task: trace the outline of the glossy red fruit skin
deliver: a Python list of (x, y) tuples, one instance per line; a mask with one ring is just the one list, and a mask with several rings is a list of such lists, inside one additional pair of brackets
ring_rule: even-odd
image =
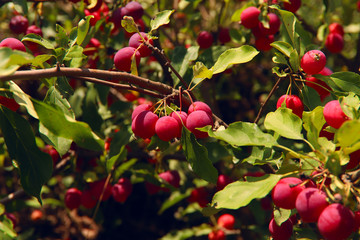
[(27, 34), (33, 33), (38, 35), (43, 36), (43, 33), (41, 29), (35, 25), (32, 25), (28, 27), (26, 31), (26, 35)]
[(317, 222), (318, 218), (325, 207), (326, 208), (329, 204), (326, 200), (326, 193), (316, 188), (306, 188), (297, 196), (295, 204), (297, 211), (299, 214), (303, 222)]
[(326, 63), (326, 57), (324, 53), (322, 51), (318, 50), (311, 50), (307, 52), (306, 52), (302, 58), (301, 61), (301, 66), (302, 68), (305, 72), (306, 73), (310, 75), (317, 74), (325, 67)]
[(12, 17), (9, 24), (9, 28), (12, 29), (10, 30), (16, 34), (19, 34), (26, 33), (26, 31), (29, 25), (28, 19), (25, 17), (21, 15), (17, 15), (13, 17)]
[(301, 6), (301, 0), (290, 0), (289, 3), (285, 2), (283, 2), (284, 9), (285, 9), (291, 12), (295, 13)]
[(191, 114), (192, 112), (200, 110), (204, 111), (211, 116), (212, 116), (212, 111), (210, 107), (205, 103), (200, 101), (196, 101), (194, 102), (189, 106), (188, 110), (188, 114)]
[(90, 190), (91, 189), (87, 189), (82, 192), (81, 201), (81, 205), (88, 209), (94, 208), (96, 206), (97, 202), (96, 198), (92, 194)]
[(255, 39), (255, 47), (259, 50), (264, 51), (268, 51), (272, 49), (272, 46), (270, 44), (274, 42), (274, 37), (273, 35), (270, 35), (261, 37)]
[(272, 35), (276, 34), (279, 30), (281, 25), (281, 21), (279, 17), (274, 13), (268, 13), (269, 28), (265, 28), (261, 22), (259, 24), (260, 29), (263, 33), (263, 35)]
[(354, 214), (351, 210), (344, 206), (338, 203), (333, 203), (324, 209), (320, 215), (317, 223), (319, 231), (323, 237), (327, 240), (342, 240), (346, 239), (350, 236), (353, 231), (355, 224), (355, 218)]
[(224, 27), (220, 28), (218, 35), (218, 39), (221, 44), (223, 44), (227, 43), (231, 41), (231, 37), (230, 35), (229, 28), (225, 28)]
[(233, 182), (233, 180), (229, 177), (227, 175), (221, 174), (218, 177), (217, 184), (216, 189), (217, 187), (217, 191), (219, 191), (223, 189), (229, 184)]
[(277, 102), (277, 108), (281, 107), (282, 104), (285, 100), (286, 102), (286, 107), (292, 110), (292, 112), (298, 116), (300, 118), (302, 118), (303, 110), (304, 112), (304, 106), (301, 100), (298, 96), (294, 95), (287, 95), (285, 94), (280, 97)]
[(122, 27), (121, 22), (122, 21), (124, 16), (128, 15), (128, 10), (124, 7), (119, 7), (121, 8), (117, 8), (115, 11), (114, 10), (111, 18), (111, 20), (114, 24), (116, 29), (120, 29)]
[(301, 185), (302, 181), (301, 179), (293, 177), (288, 177), (280, 180), (275, 186), (272, 190), (271, 195), (272, 195), (273, 203), (277, 206), (281, 208), (288, 209), (294, 209), (297, 196), (304, 188), (305, 190), (305, 186)]
[(189, 114), (187, 119), (186, 122), (186, 126), (189, 130), (191, 132), (195, 135), (195, 137), (199, 139), (208, 137), (208, 133), (207, 132), (203, 132), (199, 130), (195, 129), (197, 128), (201, 128), (209, 125), (211, 126), (213, 125), (213, 121), (211, 117), (211, 116), (204, 111), (200, 110), (198, 110)]
[(150, 138), (155, 135), (155, 126), (158, 119), (158, 116), (150, 111), (146, 110), (147, 111), (143, 111), (140, 113), (133, 119), (132, 124), (132, 130), (135, 135), (143, 139)]
[[(102, 192), (103, 194), (101, 201), (105, 201), (109, 199), (111, 197), (112, 193), (112, 187), (110, 183), (107, 183), (106, 188), (105, 186), (106, 180), (106, 178), (104, 178), (97, 181), (90, 183), (89, 184), (91, 194), (95, 197), (96, 200), (99, 200), (101, 196)], [(103, 189), (105, 188), (105, 190)]]
[(219, 226), (224, 228), (230, 230), (234, 229), (235, 219), (233, 215), (229, 214), (225, 214), (221, 215), (218, 219), (217, 222)]
[(26, 52), (26, 49), (23, 43), (19, 40), (18, 39), (9, 37), (4, 39), (0, 42), (0, 47), (6, 47), (10, 48), (14, 50), (18, 50), (21, 51)]
[(163, 172), (159, 174), (159, 177), (163, 179), (163, 180), (167, 182), (171, 185), (176, 188), (179, 188), (180, 186), (180, 176), (178, 171), (174, 170), (168, 170), (170, 171)]
[(197, 37), (197, 42), (199, 45), (201, 49), (206, 49), (211, 47), (213, 43), (213, 37), (211, 33), (207, 31), (201, 31)]
[(178, 138), (181, 138), (181, 134), (183, 126), (185, 126), (187, 117), (188, 116), (186, 112), (182, 111), (181, 112), (179, 111), (175, 111), (177, 112), (173, 112), (169, 115), (177, 121), (180, 129), (179, 130), (179, 135), (175, 136)]
[[(139, 34), (134, 34), (130, 37), (129, 42), (129, 47), (132, 47), (136, 49), (141, 45), (141, 46), (138, 50), (140, 53), (141, 57), (147, 57), (151, 55), (152, 51), (152, 50), (145, 45), (142, 40)], [(148, 37), (146, 33), (142, 32), (140, 32), (140, 33), (145, 40), (146, 41), (148, 41)], [(149, 41), (150, 46), (151, 45), (153, 45), (153, 41), (151, 38)]]
[(206, 207), (206, 206), (209, 202), (209, 193), (205, 187), (201, 187), (193, 189), (188, 199), (189, 202), (194, 203), (192, 202), (197, 202), (200, 206), (201, 207)]
[(133, 188), (132, 185), (131, 181), (127, 178), (120, 178), (117, 183), (113, 185), (112, 190), (112, 195), (115, 201), (122, 203), (124, 203), (127, 199), (131, 193)]
[(337, 33), (341, 35), (342, 36), (344, 36), (344, 30), (342, 25), (336, 22), (332, 23), (329, 26), (329, 32), (332, 33)]
[(260, 10), (257, 8), (252, 6), (247, 8), (242, 12), (240, 17), (241, 23), (244, 27), (250, 29), (254, 28), (258, 25), (260, 21), (259, 20)]
[(180, 125), (179, 125), (177, 120), (174, 118), (170, 116), (163, 116), (157, 120), (155, 127), (155, 132), (159, 138), (163, 141), (169, 141), (175, 138), (180, 135), (181, 135), (181, 130)]
[(121, 71), (130, 72), (131, 70), (132, 57), (134, 54), (136, 61), (136, 65), (138, 66), (140, 62), (141, 56), (138, 50), (137, 52), (136, 49), (132, 47), (124, 47), (117, 52), (114, 57), (114, 63), (116, 68)]
[(340, 53), (343, 49), (344, 45), (344, 41), (343, 36), (337, 33), (330, 33), (327, 37), (325, 43), (326, 48), (332, 53)]
[(337, 100), (333, 100), (325, 104), (323, 111), (324, 117), (328, 125), (329, 125), (332, 127), (337, 129), (341, 127), (341, 126), (345, 121), (349, 120), (349, 117), (345, 115), (345, 114), (342, 109), (339, 101)]
[(142, 112), (150, 109), (151, 107), (151, 105), (146, 103), (142, 104), (141, 104), (135, 107), (132, 113), (132, 116), (131, 117), (133, 121), (134, 119), (138, 114)]
[(208, 240), (224, 240), (226, 239), (226, 235), (225, 235), (224, 231), (223, 231), (220, 229), (216, 230), (214, 230), (208, 234)]
[(349, 155), (350, 159), (347, 165), (346, 164), (346, 169), (352, 169), (358, 166), (360, 162), (360, 150), (358, 150), (350, 154)]
[(68, 189), (65, 195), (65, 199), (64, 200), (66, 207), (72, 210), (73, 209), (79, 208), (79, 207), (81, 204), (81, 199), (82, 193), (79, 189), (75, 188), (71, 188), (69, 189)]
[(13, 98), (9, 98), (2, 96), (0, 96), (0, 105), (4, 106), (15, 112), (20, 108), (20, 106)]
[(144, 10), (140, 3), (134, 1), (130, 1), (125, 7), (127, 12), (127, 16), (129, 16), (133, 17), (134, 21), (136, 21), (140, 19), (143, 15), (144, 14)]
[(280, 225), (282, 226), (278, 226), (275, 221), (274, 218), (272, 218), (269, 224), (269, 230), (273, 239), (274, 240), (288, 240), (291, 238), (293, 231), (293, 225), (289, 218), (288, 220), (287, 220)]
[[(330, 95), (331, 88), (324, 82), (321, 80), (310, 75), (305, 79), (308, 80), (304, 83), (308, 86), (312, 88), (317, 91), (320, 97), (321, 101), (323, 101), (326, 97)], [(317, 74), (320, 74), (326, 76), (328, 76), (332, 74), (333, 73), (329, 68), (325, 67), (324, 68), (324, 69)]]

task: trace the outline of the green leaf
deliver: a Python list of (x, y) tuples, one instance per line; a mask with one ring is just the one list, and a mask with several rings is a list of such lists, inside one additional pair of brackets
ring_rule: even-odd
[(336, 72), (330, 76), (331, 79), (333, 83), (334, 84), (330, 84), (330, 86), (333, 90), (337, 91), (346, 92), (353, 92), (358, 95), (360, 95), (360, 75), (353, 72)]
[(211, 70), (213, 70), (213, 74), (221, 73), (222, 72), (226, 70), (230, 65), (244, 63), (251, 61), (259, 52), (254, 47), (246, 45), (243, 45), (242, 47), (229, 49), (222, 53), (214, 65)]
[[(288, 74), (284, 71), (282, 69), (280, 73), (280, 68), (278, 67), (273, 67), (272, 69), (272, 73), (276, 74), (277, 76), (281, 78), (282, 77), (286, 77), (287, 75)], [(274, 63), (276, 61), (275, 59)], [(275, 56), (274, 58), (276, 58)]]
[(191, 193), (192, 189), (186, 189), (188, 190), (184, 193), (180, 193), (182, 192), (176, 191), (172, 192), (172, 193), (168, 199), (164, 201), (158, 213), (160, 215), (165, 211), (176, 204), (185, 199), (189, 197)]
[[(198, 58), (199, 46), (190, 46), (186, 51), (186, 53), (181, 62), (181, 64), (179, 68), (178, 69), (179, 74), (182, 76), (184, 76), (186, 72), (189, 67), (189, 64), (193, 61), (194, 61)], [(177, 58), (177, 56), (175, 56), (176, 53), (174, 52), (174, 58)]]
[[(116, 169), (114, 175), (114, 179), (118, 179), (122, 176), (124, 172), (130, 169), (135, 165), (138, 160), (134, 158), (124, 162), (119, 166)], [(117, 160), (113, 162), (115, 165), (120, 161), (122, 161), (122, 157), (120, 156), (119, 160)], [(126, 157), (127, 151), (124, 151), (125, 157)], [(110, 163), (109, 165), (111, 165)]]
[(170, 22), (170, 18), (171, 14), (176, 10), (163, 10), (165, 11), (158, 12), (152, 20), (151, 18), (150, 24), (151, 30), (150, 32), (159, 28), (160, 26), (168, 24)]
[(23, 92), (21, 88), (15, 83), (13, 81), (9, 81), (10, 87), (10, 89), (13, 93), (14, 98), (17, 103), (22, 106), (24, 106), (29, 114), (36, 119), (38, 119), (38, 116), (32, 103), (31, 98), (30, 96)]
[(281, 41), (276, 41), (270, 44), (270, 45), (282, 53), (287, 57), (290, 58), (290, 55), (293, 50), (294, 50), (292, 46), (289, 43)]
[(297, 50), (299, 49), (298, 42), (297, 37), (298, 39), (298, 37), (295, 31), (295, 25), (297, 21), (295, 15), (292, 13), (288, 11), (275, 8), (279, 13), (280, 14), (280, 18), (282, 21), (285, 28), (285, 35), (286, 33), (289, 37), (291, 41), (293, 47)]
[(54, 134), (61, 137), (73, 140), (76, 144), (83, 148), (95, 151), (103, 151), (104, 142), (97, 136), (92, 132), (90, 127), (86, 123), (82, 122), (76, 121), (63, 113), (59, 108), (59, 107), (41, 102), (34, 99), (32, 99), (33, 104), (38, 115), (41, 123)]
[(307, 138), (310, 143), (316, 148), (320, 147), (318, 142), (319, 134), (325, 122), (325, 120), (323, 114), (323, 107), (319, 106), (310, 112), (304, 112), (303, 115), (303, 120), (304, 124), (303, 125), (307, 133)]
[(14, 3), (15, 7), (15, 9), (19, 12), (21, 12), (17, 9), (20, 8), (24, 16), (25, 14), (25, 16), (28, 15), (28, 10), (27, 1), (25, 0), (13, 0), (12, 2)]
[(271, 148), (265, 147), (259, 146), (261, 147), (254, 146), (252, 149), (251, 155), (250, 156), (243, 159), (242, 162), (246, 162), (253, 165), (261, 165), (268, 164), (272, 162), (276, 163), (276, 161), (282, 156), (277, 153)]
[(53, 44), (49, 41), (36, 34), (32, 33), (31, 34), (27, 34), (27, 35), (23, 37), (21, 41), (29, 41), (34, 42), (48, 49), (54, 50), (55, 48)]
[(70, 48), (69, 47), (69, 37), (66, 31), (61, 25), (57, 24), (56, 25), (56, 30), (57, 34), (56, 35), (56, 41), (59, 47), (66, 49)]
[(83, 49), (82, 47), (78, 45), (74, 45), (68, 49), (63, 59), (65, 61), (70, 61), (69, 67), (81, 67), (83, 61), (86, 57), (83, 53)]
[(86, 37), (87, 36), (90, 25), (90, 21), (93, 17), (91, 14), (90, 16), (86, 16), (85, 19), (80, 20), (78, 24), (77, 33), (77, 37), (76, 41), (78, 45), (81, 45), (82, 43)]
[(13, 228), (13, 224), (11, 220), (4, 215), (0, 215), (0, 237), (2, 240), (6, 240), (17, 239), (17, 234), (15, 230)]
[(265, 117), (264, 125), (267, 130), (272, 130), (284, 137), (287, 138), (292, 139), (296, 139), (300, 140), (304, 138), (301, 132), (302, 128), (302, 121), (297, 115), (293, 114), (291, 109), (280, 107), (275, 112), (271, 112), (267, 114), (266, 119)]
[(134, 19), (130, 16), (125, 16), (121, 22), (122, 28), (123, 26), (125, 30), (129, 33), (139, 32), (138, 28), (135, 22), (134, 23)]
[(9, 75), (15, 72), (21, 65), (29, 64), (33, 61), (33, 56), (30, 54), (22, 51), (14, 50), (11, 49), (6, 47), (2, 47), (1, 49), (0, 47), (0, 75), (5, 76), (5, 75)]
[(315, 109), (317, 107), (322, 105), (322, 103), (319, 95), (316, 90), (315, 90), (311, 87), (309, 87), (305, 85), (301, 90), (301, 92), (303, 96), (303, 101), (306, 106), (311, 110)]
[(111, 157), (111, 158), (106, 161), (106, 168), (108, 173), (110, 173), (115, 166), (120, 162), (124, 161), (125, 158), (126, 160), (127, 155), (127, 151), (125, 147), (125, 145), (123, 145), (120, 149), (119, 154)]
[(54, 55), (44, 54), (40, 55), (39, 55), (35, 57), (31, 63), (32, 65), (36, 67), (45, 68), (44, 63), (52, 57), (56, 57)]
[(277, 225), (279, 226), (284, 222), (289, 219), (289, 218), (291, 215), (292, 211), (288, 209), (285, 209), (279, 208), (274, 210), (274, 219)]
[(351, 120), (344, 122), (342, 126), (340, 127), (336, 133), (335, 137), (338, 141), (341, 147), (349, 147), (355, 144), (360, 141), (360, 120)]
[(17, 162), (20, 173), (20, 181), (22, 186), (27, 193), (37, 198), (41, 204), (41, 199), (40, 194), (42, 186), (49, 180), (52, 174), (52, 160), (50, 156), (39, 149), (36, 144), (35, 137), (29, 122), (20, 116), (7, 108), (0, 106), (0, 124), (2, 132), (3, 133), (10, 157)]
[(237, 181), (229, 184), (222, 190), (217, 192), (214, 196), (211, 205), (218, 209), (222, 208), (229, 209), (238, 209), (242, 207), (246, 206), (254, 199), (262, 198), (269, 194), (269, 193), (279, 180), (281, 179), (282, 175), (268, 174), (261, 177), (248, 177), (247, 180), (249, 181)]
[(272, 135), (265, 133), (259, 128), (257, 124), (253, 123), (243, 122), (235, 122), (230, 124), (228, 128), (224, 130), (220, 129), (216, 131), (209, 130), (208, 132), (210, 137), (213, 137), (226, 142), (234, 146), (263, 146), (270, 147), (277, 144), (276, 140), (274, 139)]
[(201, 178), (211, 183), (217, 183), (218, 174), (217, 169), (213, 166), (211, 161), (208, 157), (208, 153), (206, 148), (197, 142), (194, 135), (190, 133), (189, 129), (183, 128), (182, 133), (181, 141), (184, 153), (187, 160), (190, 164), (193, 171)]
[(210, 68), (210, 70), (201, 62), (196, 62), (196, 63), (193, 67), (193, 72), (194, 78), (204, 79), (208, 78), (209, 79), (213, 76), (213, 72)]
[(290, 58), (289, 60), (291, 67), (294, 72), (297, 72), (299, 70), (300, 64), (299, 56), (296, 50), (294, 49), (290, 54)]

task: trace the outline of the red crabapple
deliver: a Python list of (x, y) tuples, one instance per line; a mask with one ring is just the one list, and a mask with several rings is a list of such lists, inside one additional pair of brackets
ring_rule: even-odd
[(124, 203), (131, 193), (132, 191), (132, 185), (131, 181), (127, 178), (120, 178), (117, 183), (113, 185), (112, 190), (112, 195), (115, 201), (122, 203)]
[(316, 188), (306, 188), (297, 196), (295, 204), (297, 211), (299, 214), (303, 222), (317, 222), (318, 218), (325, 207), (326, 208), (329, 204), (326, 200), (326, 193)]
[(180, 126), (181, 126), (185, 125), (187, 117), (188, 117), (188, 114), (186, 112), (182, 111), (175, 111), (170, 114), (170, 116), (177, 120)]
[(157, 120), (155, 127), (155, 132), (159, 138), (163, 141), (170, 141), (170, 140), (175, 138), (180, 135), (181, 135), (181, 129), (179, 124), (177, 120), (174, 118), (170, 116), (163, 116)]
[(17, 15), (13, 17), (12, 17), (9, 24), (9, 28), (16, 34), (20, 34), (24, 33), (25, 34), (27, 29), (29, 25), (28, 20), (27, 18), (21, 15)]
[(90, 190), (91, 189), (87, 189), (82, 192), (81, 201), (81, 205), (88, 209), (94, 208), (95, 207), (97, 203), (97, 199), (92, 194)]
[[(139, 53), (140, 53), (141, 57), (145, 57), (149, 56), (152, 52), (153, 51), (144, 44), (143, 45), (143, 41), (139, 34), (134, 34), (130, 37), (129, 42), (129, 47), (134, 47), (132, 48), (138, 49)], [(142, 32), (140, 32), (141, 36), (146, 40), (144, 41), (148, 41), (148, 37), (146, 33)], [(153, 45), (153, 40), (151, 39), (149, 39), (149, 44), (152, 45)], [(140, 44), (142, 46), (139, 48)]]
[(0, 43), (0, 47), (6, 47), (10, 48), (14, 50), (18, 50), (21, 51), (26, 52), (26, 49), (23, 43), (19, 40), (15, 38), (10, 37), (3, 39)]
[(358, 151), (353, 152), (350, 154), (349, 155), (350, 159), (347, 165), (346, 164), (346, 169), (352, 169), (358, 166), (360, 162), (360, 150), (356, 150)]
[(97, 39), (95, 38), (91, 38), (89, 42), (85, 47), (83, 53), (88, 56), (95, 54), (97, 52), (101, 45), (101, 42)]
[(151, 107), (151, 105), (147, 103), (143, 103), (145, 104), (141, 104), (135, 107), (132, 113), (132, 116), (131, 117), (133, 121), (134, 119), (138, 114), (142, 112), (150, 109)]
[(127, 8), (123, 7), (120, 7), (115, 10), (114, 10), (112, 15), (111, 20), (114, 24), (116, 29), (120, 29), (122, 27), (121, 22), (122, 21), (124, 16), (128, 15), (128, 11)]
[(268, 17), (269, 28), (265, 28), (261, 22), (259, 24), (260, 29), (263, 33), (263, 35), (272, 35), (276, 34), (279, 30), (280, 29), (281, 21), (279, 17), (274, 13), (268, 13), (267, 17)]
[(202, 49), (206, 49), (211, 47), (213, 43), (213, 37), (211, 33), (207, 31), (201, 31), (197, 37), (197, 42)]
[(354, 214), (351, 210), (344, 206), (338, 203), (333, 203), (328, 206), (323, 210), (318, 219), (317, 225), (320, 232), (323, 237), (328, 240), (343, 240), (348, 238), (354, 229), (355, 222), (355, 218)]
[(221, 27), (218, 33), (218, 39), (221, 44), (224, 44), (231, 41), (231, 37), (229, 32), (229, 28), (227, 28)]
[(360, 211), (356, 211), (354, 212), (355, 218), (354, 231), (358, 231), (358, 230), (360, 227)]
[(257, 8), (252, 6), (247, 8), (241, 13), (240, 20), (241, 18), (241, 24), (246, 28), (250, 29), (254, 28), (258, 25), (260, 21), (259, 20), (260, 10)]
[(67, 208), (72, 209), (70, 210), (74, 209), (79, 208), (80, 204), (81, 206), (81, 201), (82, 193), (79, 189), (75, 188), (71, 188), (66, 191), (66, 192), (64, 201)]
[(189, 114), (186, 121), (186, 126), (189, 130), (191, 132), (195, 135), (195, 137), (199, 139), (208, 137), (208, 133), (207, 132), (203, 132), (199, 130), (195, 129), (197, 128), (201, 128), (210, 125), (212, 126), (213, 125), (213, 121), (210, 115), (206, 112), (201, 110), (197, 110)]
[(168, 170), (170, 171), (163, 172), (159, 174), (159, 177), (170, 184), (171, 185), (176, 188), (179, 188), (180, 186), (180, 176), (178, 171), (174, 170)]
[(326, 48), (332, 53), (340, 53), (343, 49), (344, 45), (344, 41), (343, 36), (337, 33), (330, 33), (327, 37), (325, 43)]
[(219, 229), (218, 230), (214, 230), (208, 234), (208, 240), (225, 240), (226, 238), (225, 232), (223, 230)]
[(289, 2), (283, 2), (284, 6), (284, 10), (285, 9), (291, 12), (295, 13), (301, 6), (301, 0), (289, 0)]
[(140, 19), (143, 15), (144, 14), (144, 10), (140, 3), (133, 1), (132, 1), (125, 5), (125, 7), (127, 12), (127, 16), (129, 16), (133, 17), (134, 21), (136, 21)]
[(38, 27), (36, 25), (32, 25), (28, 27), (26, 31), (26, 35), (27, 34), (33, 33), (36, 34), (40, 36), (43, 36), (42, 30)]
[(143, 111), (140, 113), (133, 119), (132, 124), (132, 130), (135, 135), (143, 139), (150, 138), (154, 135), (155, 135), (155, 126), (158, 119), (158, 116), (150, 111), (146, 110), (147, 111)]
[[(328, 96), (330, 95), (331, 88), (323, 81), (314, 77), (310, 75), (306, 77), (306, 80), (305, 84), (310, 87), (317, 91), (322, 101)], [(326, 76), (328, 76), (332, 74), (333, 73), (329, 68), (325, 67), (324, 68), (324, 69), (317, 74), (320, 74)]]
[(327, 131), (326, 130), (326, 129), (329, 125), (326, 123), (325, 123), (322, 128), (319, 134), (319, 137), (324, 137), (331, 141), (332, 139), (333, 141), (334, 137), (335, 134), (331, 132)]
[(192, 113), (192, 112), (200, 110), (204, 111), (211, 116), (212, 116), (212, 111), (210, 107), (205, 103), (200, 101), (196, 101), (194, 102), (189, 106), (188, 110), (188, 114)]
[(227, 175), (221, 174), (218, 176), (217, 183), (217, 187), (216, 185), (217, 191), (219, 191), (223, 189), (229, 184), (233, 182), (233, 180), (229, 177)]
[(277, 108), (280, 108), (283, 102), (286, 101), (286, 107), (292, 110), (292, 112), (298, 116), (300, 118), (302, 118), (302, 114), (304, 110), (304, 106), (301, 100), (298, 96), (294, 95), (287, 95), (285, 94), (280, 97), (277, 102)]
[(193, 189), (188, 199), (188, 201), (192, 203), (193, 202), (197, 202), (200, 206), (201, 207), (205, 207), (209, 202), (209, 193), (205, 187), (201, 187)]
[(272, 190), (272, 193), (271, 193), (273, 201), (275, 205), (281, 208), (288, 209), (294, 209), (297, 196), (306, 187), (302, 185), (302, 180), (298, 178), (292, 177), (288, 177), (282, 179), (276, 184)]
[(271, 50), (272, 46), (270, 44), (274, 42), (274, 37), (273, 35), (269, 35), (267, 36), (263, 36), (255, 39), (255, 45), (257, 49), (263, 51), (267, 51)]
[[(89, 185), (91, 194), (95, 197), (96, 200), (99, 200), (101, 196), (102, 193), (103, 195), (101, 200), (104, 201), (108, 200), (110, 197), (112, 193), (112, 187), (110, 183), (106, 183), (108, 184), (105, 186), (106, 180), (106, 178), (105, 178), (89, 183)], [(105, 187), (105, 191), (104, 189)]]
[(235, 220), (234, 216), (230, 214), (225, 214), (221, 215), (218, 219), (217, 222), (219, 226), (229, 230), (232, 230), (234, 228)]
[(325, 104), (323, 111), (324, 117), (327, 123), (332, 127), (337, 129), (341, 127), (341, 126), (345, 121), (349, 120), (349, 117), (344, 113), (338, 100), (333, 100)]
[(301, 61), (301, 66), (302, 68), (305, 72), (306, 73), (310, 75), (317, 74), (325, 67), (326, 63), (326, 57), (324, 53), (322, 51), (318, 50), (311, 50), (307, 52), (306, 52), (302, 58)]
[(141, 56), (139, 52), (135, 48), (131, 47), (124, 47), (117, 52), (114, 57), (114, 63), (116, 68), (121, 71), (130, 72), (131, 70), (132, 57), (134, 56), (136, 60), (136, 65), (138, 66), (140, 62)]
[(0, 96), (0, 105), (4, 106), (15, 112), (20, 108), (20, 105), (12, 98), (8, 98), (4, 96)]
[(289, 219), (284, 222), (279, 226), (276, 223), (274, 219), (275, 218), (272, 218), (269, 224), (269, 230), (273, 239), (274, 240), (288, 240), (291, 238), (293, 231), (293, 224)]
[(334, 22), (335, 23), (331, 23), (329, 26), (329, 32), (332, 33), (337, 33), (341, 35), (342, 36), (344, 36), (344, 30), (342, 25), (338, 23)]

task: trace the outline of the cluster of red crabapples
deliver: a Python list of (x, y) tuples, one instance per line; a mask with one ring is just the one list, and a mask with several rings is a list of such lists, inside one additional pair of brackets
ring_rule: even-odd
[[(276, 184), (271, 193), (273, 202), (276, 207), (284, 209), (296, 209), (303, 223), (316, 223), (320, 233), (326, 240), (340, 240), (347, 239), (353, 232), (358, 230), (360, 225), (359, 212), (353, 212), (345, 206), (339, 203), (329, 203), (326, 193), (317, 187), (312, 180), (308, 180), (302, 181), (301, 179), (294, 177), (288, 177), (282, 179)], [(279, 225), (276, 223), (274, 218), (270, 221), (269, 230), (274, 240), (283, 240), (290, 239), (293, 231), (293, 225), (297, 224), (297, 218), (295, 217), (287, 220)]]
[(184, 111), (174, 111), (168, 116), (163, 116), (159, 118), (156, 114), (151, 111), (152, 106), (149, 104), (141, 104), (135, 108), (132, 114), (132, 130), (135, 136), (145, 139), (150, 138), (156, 134), (162, 141), (169, 141), (175, 138), (181, 138), (182, 127), (184, 126), (198, 138), (207, 138), (209, 133), (200, 131), (196, 128), (201, 128), (209, 125), (213, 126), (212, 112), (211, 108), (206, 104), (197, 100), (189, 106), (187, 113)]

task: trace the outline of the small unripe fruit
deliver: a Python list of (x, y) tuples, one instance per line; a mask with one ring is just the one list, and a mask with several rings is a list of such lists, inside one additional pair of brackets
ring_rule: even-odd
[(285, 9), (291, 12), (295, 13), (301, 6), (301, 0), (289, 0), (289, 2), (283, 2), (284, 9)]
[(132, 113), (132, 116), (131, 117), (133, 121), (134, 119), (138, 114), (142, 112), (150, 109), (151, 107), (151, 105), (146, 103), (142, 104), (141, 104), (135, 107)]
[(355, 217), (353, 212), (346, 207), (338, 203), (333, 203), (325, 208), (320, 215), (317, 224), (318, 224), (318, 228), (321, 234), (325, 239), (330, 240), (342, 240), (347, 239), (354, 230), (355, 222)]
[(258, 25), (260, 21), (259, 20), (260, 10), (257, 8), (252, 6), (247, 8), (241, 13), (240, 20), (241, 18), (241, 24), (246, 28), (250, 29), (254, 28)]
[(206, 112), (201, 110), (197, 110), (189, 114), (187, 119), (186, 122), (186, 126), (189, 130), (191, 132), (195, 135), (196, 138), (204, 138), (208, 137), (208, 133), (207, 132), (203, 132), (199, 130), (195, 129), (197, 128), (201, 128), (210, 125), (212, 126), (213, 125), (213, 121), (210, 115)]
[(225, 214), (221, 215), (218, 219), (217, 222), (219, 226), (229, 230), (232, 230), (234, 228), (235, 220), (234, 216), (230, 214)]
[(155, 132), (159, 138), (163, 141), (169, 141), (175, 138), (180, 135), (181, 135), (181, 130), (180, 126), (175, 118), (168, 116), (163, 116), (157, 120), (155, 127)]
[(326, 200), (326, 193), (316, 188), (306, 188), (297, 196), (295, 205), (298, 212), (303, 222), (315, 222), (319, 219), (318, 218), (323, 210), (325, 208), (329, 205), (327, 201)]
[(154, 135), (155, 135), (155, 126), (158, 119), (158, 116), (150, 111), (147, 110), (140, 113), (133, 119), (132, 124), (132, 130), (135, 135), (143, 139), (150, 138)]
[[(144, 44), (142, 39), (139, 34), (136, 33), (131, 36), (129, 40), (129, 47), (132, 47), (138, 50), (141, 56), (141, 57), (145, 57), (149, 56), (152, 52), (153, 51)], [(140, 32), (141, 36), (146, 40), (144, 41), (148, 41), (148, 37), (146, 33), (142, 32)], [(153, 41), (151, 38), (149, 41), (150, 46), (151, 45), (153, 45)], [(138, 48), (141, 44), (141, 47), (138, 49)]]
[(130, 72), (131, 70), (132, 57), (134, 56), (136, 61), (136, 65), (138, 66), (140, 62), (141, 56), (139, 52), (135, 48), (131, 47), (124, 47), (117, 52), (114, 57), (114, 63), (116, 68), (121, 71)]
[(212, 116), (212, 111), (210, 107), (205, 103), (200, 101), (195, 101), (197, 102), (193, 102), (189, 107), (188, 110), (188, 114), (190, 114), (195, 111), (201, 110), (204, 111), (211, 116)]
[(344, 36), (344, 30), (341, 24), (334, 22), (335, 23), (331, 23), (329, 26), (329, 32), (332, 33), (337, 33), (341, 35), (342, 36)]
[(299, 193), (304, 189), (305, 189), (305, 186), (301, 185), (302, 181), (301, 179), (293, 177), (288, 177), (282, 179), (276, 184), (272, 190), (272, 193), (271, 193), (273, 201), (275, 205), (281, 208), (287, 209), (291, 209), (295, 208), (295, 205), (296, 199)]
[(226, 235), (225, 235), (224, 231), (223, 231), (220, 229), (216, 230), (214, 230), (208, 234), (208, 240), (224, 240), (226, 239)]
[(345, 114), (342, 109), (339, 101), (337, 100), (332, 100), (325, 105), (323, 111), (324, 117), (328, 125), (329, 125), (332, 127), (337, 129), (341, 127), (341, 126), (345, 121), (349, 120), (349, 117), (345, 115)]
[(343, 49), (344, 45), (344, 41), (343, 36), (337, 33), (330, 33), (327, 37), (325, 43), (326, 48), (332, 53), (340, 53)]
[(272, 218), (269, 224), (269, 230), (273, 239), (274, 240), (288, 240), (291, 238), (293, 231), (293, 225), (289, 218), (279, 226), (276, 223), (274, 219), (275, 218)]
[(27, 18), (21, 15), (17, 15), (13, 17), (12, 17), (9, 24), (9, 28), (16, 34), (19, 34), (26, 33), (26, 31), (29, 25), (28, 20)]
[(133, 17), (134, 21), (136, 21), (140, 19), (143, 15), (144, 14), (144, 10), (140, 3), (134, 1), (130, 1), (125, 7), (127, 11), (127, 14), (125, 15)]
[(73, 209), (77, 209), (81, 205), (81, 201), (82, 193), (79, 189), (75, 188), (72, 188), (68, 189), (65, 195), (65, 199), (64, 199), (66, 207), (72, 210)]
[(282, 95), (278, 100), (277, 104), (277, 108), (281, 107), (281, 106), (285, 99), (286, 107), (292, 110), (292, 112), (301, 118), (304, 110), (304, 106), (301, 100), (298, 96), (294, 95)]
[(197, 37), (197, 42), (202, 49), (206, 49), (211, 47), (213, 43), (213, 37), (211, 33), (206, 31), (201, 31)]
[(118, 182), (112, 187), (112, 195), (115, 201), (122, 203), (124, 203), (132, 192), (132, 185), (131, 181), (127, 178), (120, 178)]
[(18, 50), (21, 51), (26, 52), (26, 49), (23, 43), (19, 40), (18, 39), (9, 37), (4, 39), (0, 42), (0, 47), (6, 47), (10, 48), (14, 50)]
[(326, 63), (326, 57), (324, 53), (322, 51), (318, 50), (311, 50), (307, 52), (306, 52), (302, 58), (301, 61), (301, 66), (302, 68), (305, 72), (306, 73), (310, 75), (317, 74), (325, 67)]

